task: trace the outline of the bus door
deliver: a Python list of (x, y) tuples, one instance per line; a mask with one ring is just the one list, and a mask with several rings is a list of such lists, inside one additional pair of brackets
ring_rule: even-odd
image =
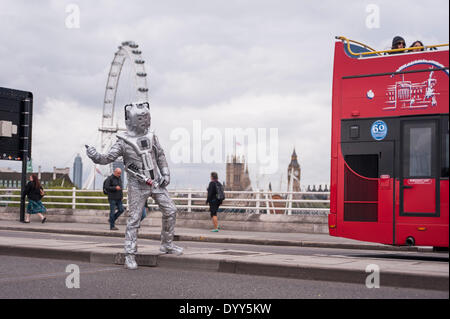
[[(343, 170), (340, 175), (342, 179), (341, 201), (343, 204), (340, 209), (343, 213), (340, 218), (338, 227), (346, 237), (389, 244), (393, 244), (394, 216), (394, 194), (395, 188), (394, 177), (395, 152), (394, 131), (387, 133), (386, 139), (378, 141), (372, 137), (371, 130), (374, 124), (374, 120), (363, 119), (359, 120), (342, 120), (341, 143), (341, 149), (344, 161)], [(390, 127), (394, 126), (393, 120), (386, 118), (386, 124)]]
[(396, 244), (399, 245), (405, 244), (408, 237), (412, 237), (416, 241), (420, 238), (424, 237), (426, 233), (421, 233), (420, 225), (424, 226), (422, 230), (426, 230), (425, 224), (433, 223), (433, 217), (439, 217), (440, 211), (440, 156), (440, 141), (439, 118), (429, 118), (401, 119), (400, 128), (401, 132), (400, 141), (399, 194), (399, 215), (396, 219)]

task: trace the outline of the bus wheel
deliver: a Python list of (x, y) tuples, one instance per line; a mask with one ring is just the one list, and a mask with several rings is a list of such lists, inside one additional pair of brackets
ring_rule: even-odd
[(406, 245), (411, 246), (409, 247), (415, 246), (415, 240), (414, 238), (410, 236), (410, 238), (409, 236), (406, 240)]

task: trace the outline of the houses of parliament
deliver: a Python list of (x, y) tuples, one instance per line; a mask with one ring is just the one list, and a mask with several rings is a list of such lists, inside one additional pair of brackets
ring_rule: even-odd
[(252, 188), (248, 170), (248, 166), (243, 156), (239, 157), (235, 155), (233, 155), (227, 158), (226, 169), (226, 174), (225, 191), (252, 191)]
[[(233, 155), (227, 158), (226, 169), (225, 191), (253, 191), (249, 174), (248, 165), (245, 161), (245, 157)], [(287, 191), (297, 192), (301, 192), (301, 169), (296, 152), (294, 148), (287, 170)]]

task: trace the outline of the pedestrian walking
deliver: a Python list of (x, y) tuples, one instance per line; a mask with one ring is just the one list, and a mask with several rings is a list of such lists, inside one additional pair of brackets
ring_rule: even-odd
[(122, 203), (123, 197), (123, 193), (121, 175), (122, 172), (120, 168), (116, 168), (111, 176), (106, 179), (104, 183), (104, 190), (108, 195), (108, 199), (110, 206), (110, 214), (109, 218), (110, 230), (119, 230), (115, 225), (115, 223), (118, 218), (124, 211), (123, 202)]
[(218, 219), (217, 214), (219, 207), (222, 203), (225, 198), (223, 189), (223, 185), (218, 181), (218, 174), (215, 172), (211, 172), (211, 180), (207, 189), (208, 193), (206, 202), (210, 207), (210, 214), (214, 228), (210, 231), (215, 232), (219, 231)]
[(29, 181), (25, 187), (24, 193), (23, 193), (22, 198), (23, 202), (27, 196), (28, 198), (27, 213), (25, 217), (25, 223), (30, 223), (30, 216), (36, 214), (41, 218), (41, 222), (45, 223), (47, 219), (42, 213), (46, 213), (46, 209), (41, 200), (45, 194), (37, 175), (33, 174), (29, 177)]

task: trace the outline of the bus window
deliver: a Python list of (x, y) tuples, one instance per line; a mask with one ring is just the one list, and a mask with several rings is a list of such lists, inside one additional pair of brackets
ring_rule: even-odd
[(427, 122), (429, 123), (407, 123), (404, 127), (404, 136), (405, 140), (403, 153), (404, 155), (404, 166), (403, 177), (429, 177), (433, 176), (433, 152), (435, 125), (436, 124)]
[(364, 154), (362, 155), (346, 155), (345, 160), (349, 167), (358, 174), (364, 177), (371, 178), (378, 178), (378, 154)]

